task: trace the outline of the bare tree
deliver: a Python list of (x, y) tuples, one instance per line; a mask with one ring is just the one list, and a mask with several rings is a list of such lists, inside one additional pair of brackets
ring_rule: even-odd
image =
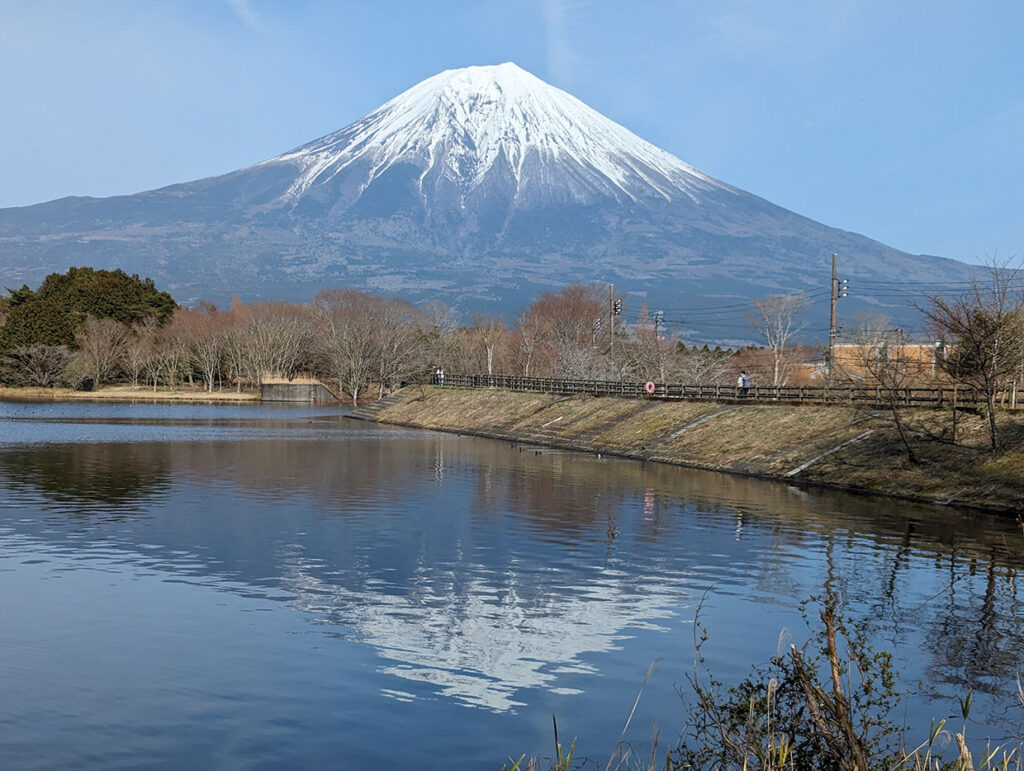
[(315, 334), (312, 312), (307, 308), (286, 303), (269, 302), (244, 305), (235, 301), (231, 310), (230, 329), (227, 336), (225, 353), (236, 376), (243, 374), (257, 390), (269, 375), (280, 375), (291, 380), (302, 369), (308, 367)]
[(644, 380), (655, 379), (662, 383), (667, 382), (673, 371), (678, 371), (678, 353), (676, 343), (665, 336), (644, 303), (641, 308), (637, 324), (633, 329), (632, 338), (629, 345), (622, 348), (626, 354), (626, 361), (619, 367), (623, 372)]
[(937, 294), (929, 296), (927, 306), (920, 308), (944, 341), (946, 354), (939, 364), (953, 381), (973, 388), (982, 394), (986, 402), (989, 430), (990, 447), (993, 451), (1000, 446), (995, 413), (997, 396), (1009, 377), (1020, 369), (1024, 334), (1024, 296), (1021, 271), (1003, 262), (990, 264), (981, 276), (975, 274), (967, 291), (953, 299)]
[(62, 374), (70, 359), (71, 354), (66, 346), (34, 345), (35, 346), (16, 346), (10, 354), (2, 359), (2, 363), (7, 371), (6, 376), (9, 381), (17, 385), (51, 388), (60, 384)]
[(701, 385), (712, 385), (720, 382), (730, 368), (730, 352), (720, 350), (709, 350), (706, 345), (703, 349), (693, 349), (684, 354), (681, 364), (682, 379), (688, 384)]
[(554, 360), (562, 375), (569, 378), (590, 378), (606, 376), (611, 372), (613, 365), (603, 357), (600, 341), (595, 339), (595, 320), (607, 318), (608, 310), (603, 288), (595, 284), (573, 284), (556, 293), (541, 292), (530, 306), (530, 312), (540, 326), (541, 333), (540, 338)]
[(169, 329), (183, 341), (189, 366), (190, 380), (192, 368), (198, 371), (202, 380), (204, 390), (211, 392), (217, 375), (221, 369), (227, 344), (224, 314), (218, 314), (214, 306), (207, 304), (196, 310), (182, 308), (175, 311)]
[(273, 355), (274, 361), (274, 369), (290, 381), (309, 366), (309, 355), (312, 348), (315, 335), (315, 326), (312, 313), (309, 307), (295, 304), (281, 303), (273, 303), (265, 310), (270, 318), (277, 345)]
[(414, 308), (408, 302), (395, 298), (386, 301), (381, 298), (375, 298), (368, 304), (372, 322), (377, 327), (374, 339), (377, 364), (378, 399), (383, 398), (387, 386), (398, 381), (416, 366), (419, 353), (419, 341), (422, 322)]
[(154, 355), (147, 364), (146, 369), (155, 390), (159, 381), (163, 381), (171, 390), (177, 390), (186, 369), (190, 369), (190, 358), (188, 352), (188, 338), (183, 329), (172, 320), (171, 323), (159, 330), (154, 339)]
[(129, 329), (123, 324), (110, 318), (99, 318), (87, 316), (76, 336), (76, 340), (80, 354), (89, 367), (97, 388), (108, 382), (119, 369), (121, 358), (130, 337)]
[(354, 405), (358, 404), (358, 397), (368, 385), (376, 371), (375, 342), (376, 326), (369, 307), (375, 298), (365, 293), (347, 289), (343, 290), (323, 290), (313, 299), (321, 318), (321, 356), (328, 374), (338, 383), (339, 391), (350, 393)]
[(599, 318), (603, 319), (608, 314), (602, 288), (597, 285), (573, 284), (556, 293), (548, 292), (541, 292), (530, 306), (531, 311), (538, 317), (543, 325), (547, 340), (562, 347), (579, 349), (592, 347), (594, 343), (594, 321)]
[(142, 375), (145, 371), (147, 363), (154, 357), (154, 342), (158, 326), (156, 316), (150, 316), (134, 326), (121, 354), (121, 367), (131, 382), (132, 389), (137, 389)]
[(518, 371), (526, 377), (531, 377), (534, 373), (534, 369), (543, 334), (543, 323), (531, 309), (521, 309), (517, 316), (515, 324), (516, 332), (512, 342), (515, 359)]
[(480, 313), (470, 314), (474, 325), (473, 330), (475, 336), (485, 353), (487, 372), (488, 376), (492, 376), (494, 372), (493, 366), (495, 349), (505, 339), (507, 332), (503, 319)]
[(916, 464), (918, 460), (914, 451), (903, 416), (904, 404), (899, 391), (904, 387), (911, 369), (906, 350), (906, 338), (904, 330), (892, 328), (889, 318), (878, 314), (860, 317), (858, 327), (853, 336), (854, 344), (850, 361), (845, 360), (836, 368), (847, 383), (869, 395), (874, 392), (886, 405), (910, 463)]
[(797, 317), (807, 306), (807, 297), (803, 293), (783, 296), (771, 296), (754, 301), (754, 311), (747, 315), (751, 325), (763, 335), (772, 354), (772, 386), (786, 385), (789, 374), (785, 353), (790, 341), (803, 329), (803, 325), (797, 323)]
[(277, 363), (275, 329), (267, 316), (257, 311), (250, 314), (248, 321), (242, 331), (243, 355), (242, 362), (244, 371), (251, 384), (258, 390), (262, 387), (265, 376), (273, 372)]
[(154, 392), (157, 390), (163, 370), (163, 361), (158, 341), (155, 337), (150, 355), (143, 360), (143, 372), (146, 377), (146, 383), (151, 386)]
[(204, 390), (212, 393), (217, 376), (221, 374), (228, 347), (228, 328), (227, 319), (214, 308), (198, 312), (185, 311), (192, 315), (191, 332), (189, 343), (189, 353), (203, 380)]
[(245, 331), (245, 326), (247, 319), (247, 311), (239, 298), (235, 297), (227, 314), (225, 333), (225, 365), (228, 371), (229, 379), (235, 383), (236, 392), (241, 393), (245, 370), (246, 353), (247, 349)]
[(429, 360), (426, 364), (448, 367), (451, 353), (453, 348), (456, 344), (456, 339), (459, 326), (459, 314), (442, 302), (431, 302), (424, 306), (422, 310), (423, 319), (422, 344), (425, 356)]

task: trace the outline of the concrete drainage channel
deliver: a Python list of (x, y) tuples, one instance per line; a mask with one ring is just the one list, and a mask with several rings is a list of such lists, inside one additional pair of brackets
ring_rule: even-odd
[(285, 382), (283, 383), (265, 383), (260, 386), (260, 402), (267, 402), (319, 404), (333, 404), (339, 401), (338, 397), (320, 382)]

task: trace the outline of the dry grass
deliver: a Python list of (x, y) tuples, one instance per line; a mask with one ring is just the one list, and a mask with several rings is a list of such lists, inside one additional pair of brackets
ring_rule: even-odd
[(1004, 412), (1000, 417), (1004, 446), (998, 453), (989, 452), (987, 426), (980, 416), (962, 417), (957, 446), (942, 437), (942, 428), (948, 428), (949, 412), (933, 410), (908, 412), (908, 425), (911, 429), (918, 463), (910, 464), (894, 430), (886, 426), (864, 442), (839, 452), (808, 470), (806, 478), (818, 481), (841, 480), (843, 484), (877, 492), (904, 495), (947, 503), (1015, 510), (1024, 509), (1024, 419)]
[(398, 401), (386, 408), (379, 416), (382, 421), (400, 423), (428, 428), (458, 431), (487, 431), (508, 430), (525, 415), (529, 415), (551, 404), (556, 398), (549, 395), (507, 392), (491, 390), (458, 390), (413, 386), (398, 393)]
[(529, 431), (547, 430), (553, 435), (565, 437), (577, 437), (593, 431), (610, 422), (616, 422), (627, 420), (639, 410), (643, 408), (643, 402), (626, 400), (589, 397), (573, 397), (553, 403), (541, 412), (526, 416), (515, 424), (516, 429)]
[(783, 406), (763, 407), (743, 405), (722, 413), (672, 439), (659, 449), (659, 457), (686, 459), (720, 469), (740, 470), (753, 473), (782, 474), (865, 430), (862, 424), (855, 424), (853, 411), (842, 407)]
[(606, 424), (591, 440), (596, 444), (610, 448), (613, 452), (646, 459), (654, 456), (671, 436), (682, 427), (715, 410), (717, 406), (711, 403), (684, 403), (646, 402), (646, 408), (625, 421)]
[(259, 393), (251, 392), (237, 393), (231, 390), (208, 392), (198, 389), (182, 389), (172, 390), (162, 387), (155, 390), (148, 388), (133, 389), (129, 386), (118, 385), (105, 387), (95, 391), (76, 391), (65, 388), (38, 388), (30, 387), (22, 388), (0, 387), (0, 400), (61, 401), (73, 400), (90, 401), (108, 401), (131, 402), (142, 401), (165, 402), (238, 402), (259, 401)]

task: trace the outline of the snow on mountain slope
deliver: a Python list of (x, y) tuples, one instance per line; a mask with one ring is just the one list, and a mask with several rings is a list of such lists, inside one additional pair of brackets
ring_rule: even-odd
[[(225, 300), (237, 293), (268, 297), (308, 297), (323, 286), (352, 286), (424, 301), (441, 300), (462, 308), (511, 313), (535, 294), (575, 281), (605, 281), (653, 306), (734, 306), (755, 297), (801, 291), (826, 292), (832, 252), (840, 253), (844, 274), (854, 280), (915, 281), (966, 281), (970, 267), (948, 260), (906, 254), (864, 237), (823, 225), (711, 178), (513, 64), (448, 70), (420, 83), (349, 126), (263, 163), (224, 174), (130, 195), (104, 199), (72, 198), (0, 211), (0, 242), (8, 285), (37, 284), (46, 273), (76, 265), (123, 269), (152, 277), (179, 298)], [(901, 326), (915, 323), (902, 300), (863, 296), (849, 301), (886, 309)]]
[(325, 184), (345, 170), (355, 171), (362, 190), (398, 164), (409, 164), (420, 170), (416, 184), (421, 195), (430, 196), (430, 185), (451, 185), (467, 196), (494, 175), (514, 181), (513, 200), (529, 185), (542, 189), (544, 201), (556, 198), (584, 203), (603, 197), (640, 202), (646, 199), (676, 200), (683, 195), (696, 202), (702, 189), (727, 187), (591, 109), (576, 98), (544, 82), (513, 63), (447, 70), (410, 88), (354, 124), (259, 165), (296, 164), (301, 170), (283, 198), (297, 199), (315, 185)]

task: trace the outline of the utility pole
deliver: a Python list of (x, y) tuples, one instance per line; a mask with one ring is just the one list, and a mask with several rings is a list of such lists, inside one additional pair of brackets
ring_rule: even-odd
[(609, 284), (609, 327), (610, 331), (609, 346), (609, 353), (612, 349), (614, 340), (615, 318), (614, 284)]
[(656, 339), (660, 339), (660, 329), (664, 322), (664, 311), (659, 309), (653, 312), (653, 324), (655, 331), (655, 335)]
[(615, 327), (615, 317), (621, 314), (622, 310), (622, 300), (614, 297), (614, 285), (609, 283), (609, 304), (610, 324), (609, 353), (614, 343)]
[(837, 300), (847, 296), (848, 280), (838, 278), (837, 271), (837, 253), (832, 254), (832, 269), (830, 287), (830, 311), (829, 334), (829, 344), (827, 362), (827, 374), (830, 379), (833, 374), (835, 357), (835, 347), (837, 334), (836, 317)]
[(829, 333), (829, 342), (827, 362), (827, 373), (830, 379), (833, 371), (835, 347), (836, 327), (835, 323), (837, 298), (836, 294), (837, 272), (837, 254), (833, 252), (832, 259), (832, 268), (830, 286), (830, 310)]

